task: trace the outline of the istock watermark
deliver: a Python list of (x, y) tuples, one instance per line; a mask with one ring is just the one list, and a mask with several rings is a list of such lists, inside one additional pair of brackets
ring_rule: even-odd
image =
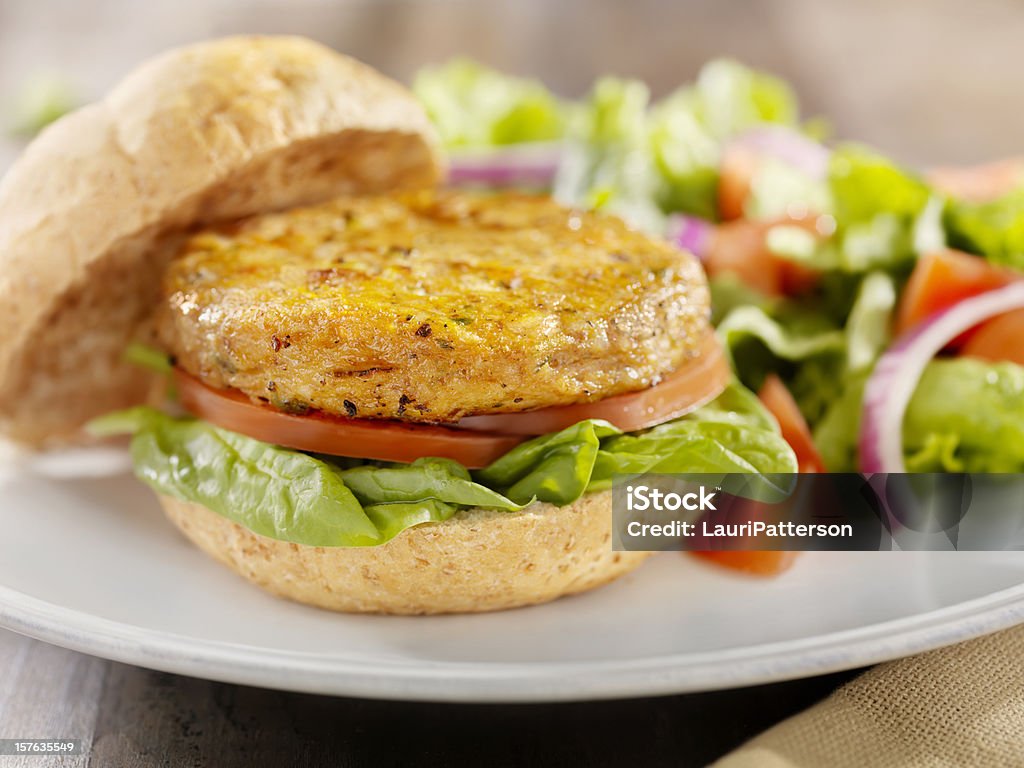
[(972, 550), (995, 551), (1024, 548), (1024, 474), (874, 474), (839, 473), (804, 475), (761, 475), (736, 473), (651, 475), (616, 477), (613, 482), (613, 548), (630, 551), (683, 550)]
[(653, 488), (645, 485), (627, 485), (626, 490), (626, 497), (627, 509), (631, 511), (645, 511), (649, 509), (654, 509), (672, 511), (683, 509), (687, 511), (716, 511), (713, 501), (715, 496), (721, 491), (720, 487), (709, 491), (704, 485), (699, 486), (698, 490), (682, 493), (670, 492), (666, 493), (657, 487)]

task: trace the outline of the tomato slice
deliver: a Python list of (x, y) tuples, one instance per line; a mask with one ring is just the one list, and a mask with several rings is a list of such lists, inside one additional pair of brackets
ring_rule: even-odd
[(394, 421), (349, 419), (316, 412), (300, 415), (285, 413), (268, 406), (255, 403), (239, 391), (213, 389), (178, 368), (174, 371), (180, 402), (187, 411), (218, 426), (265, 442), (308, 452), (357, 458), (408, 463), (425, 456), (453, 459), (471, 469), (485, 467), (524, 440), (522, 436), (474, 432), (430, 425), (412, 424)]
[(455, 425), (460, 429), (532, 436), (555, 432), (586, 419), (604, 419), (626, 432), (647, 428), (684, 415), (711, 401), (723, 391), (731, 379), (731, 370), (716, 335), (710, 331), (699, 348), (698, 356), (648, 389), (616, 395), (599, 401), (552, 407), (518, 413), (478, 415), (464, 418)]
[(779, 423), (782, 436), (794, 451), (798, 462), (798, 472), (803, 473), (818, 473), (825, 472), (825, 466), (820, 454), (814, 443), (809, 427), (793, 397), (785, 385), (777, 375), (771, 373), (765, 380), (757, 396)]
[[(1009, 270), (994, 266), (983, 258), (951, 249), (927, 253), (919, 259), (903, 291), (896, 314), (894, 331), (899, 335), (936, 312), (966, 299), (997, 288), (1003, 287), (1020, 278)], [(960, 346), (956, 342), (950, 346)]]
[(1024, 366), (1024, 310), (1016, 310), (993, 318), (978, 328), (960, 351), (962, 355), (976, 357), (994, 362), (1007, 361)]

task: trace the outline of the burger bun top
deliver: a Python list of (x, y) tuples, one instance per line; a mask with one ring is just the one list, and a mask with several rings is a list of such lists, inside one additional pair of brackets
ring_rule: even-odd
[(173, 50), (141, 65), (103, 100), (69, 114), (40, 133), (0, 183), (0, 326), (6, 333), (0, 348), (0, 433), (33, 446), (74, 436), (91, 417), (153, 398), (161, 387), (155, 377), (124, 360), (124, 350), (131, 341), (149, 341), (162, 273), (186, 232), (200, 225), (318, 202), (345, 194), (369, 194), (435, 186), (443, 174), (443, 162), (434, 130), (421, 106), (407, 89), (367, 66), (302, 37), (229, 37)]

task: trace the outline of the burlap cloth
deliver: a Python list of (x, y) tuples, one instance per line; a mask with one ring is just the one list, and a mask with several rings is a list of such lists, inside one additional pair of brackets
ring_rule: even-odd
[(877, 666), (806, 711), (780, 723), (714, 764), (714, 768), (869, 768), (961, 766), (985, 768), (989, 766), (1024, 766), (1024, 625), (1003, 632), (928, 653)]

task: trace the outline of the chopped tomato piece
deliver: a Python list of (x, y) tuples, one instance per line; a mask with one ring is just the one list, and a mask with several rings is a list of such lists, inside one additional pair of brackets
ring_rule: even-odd
[(482, 468), (503, 455), (525, 439), (524, 437), (453, 429), (444, 427), (379, 420), (348, 419), (315, 412), (300, 415), (282, 412), (269, 406), (255, 403), (239, 391), (214, 389), (176, 368), (175, 378), (181, 404), (187, 411), (215, 425), (265, 442), (314, 453), (408, 463), (420, 457), (437, 457), (453, 459), (470, 468)]
[(695, 552), (697, 556), (733, 570), (737, 570), (761, 576), (771, 576), (779, 574), (789, 569), (796, 560), (799, 553), (791, 551), (751, 551), (716, 550)]
[(919, 259), (902, 294), (897, 311), (894, 330), (899, 335), (936, 312), (970, 297), (1005, 286), (1020, 277), (1008, 270), (994, 266), (980, 257), (954, 250), (949, 249), (926, 254)]
[(780, 265), (765, 246), (765, 227), (762, 223), (743, 220), (737, 220), (720, 225), (716, 230), (709, 250), (704, 259), (704, 266), (709, 276), (714, 277), (727, 273), (733, 274), (748, 286), (766, 295), (779, 295), (782, 291), (782, 278)]
[(761, 165), (761, 158), (757, 152), (743, 146), (733, 145), (727, 148), (720, 164), (717, 194), (718, 212), (721, 219), (727, 221), (744, 218), (745, 203), (749, 196), (753, 180)]
[(767, 377), (758, 393), (758, 397), (779, 423), (783, 438), (793, 449), (797, 457), (799, 473), (817, 473), (825, 471), (824, 463), (813, 441), (810, 430), (792, 395), (777, 375), (772, 374)]
[(961, 349), (961, 354), (993, 361), (1007, 361), (1024, 365), (1024, 310), (1017, 310), (996, 317), (979, 327)]
[[(797, 457), (799, 472), (804, 473), (816, 473), (825, 471), (824, 463), (814, 443), (808, 426), (790, 392), (776, 375), (772, 374), (767, 377), (758, 394), (761, 401), (777, 420), (784, 438), (793, 449)], [(798, 552), (780, 551), (712, 550), (695, 552), (699, 556), (728, 568), (765, 576), (775, 575), (790, 568), (798, 556)], [(752, 510), (757, 506), (757, 502), (751, 502), (749, 506)]]
[(941, 167), (933, 169), (926, 174), (928, 181), (939, 190), (955, 198), (973, 202), (985, 202), (996, 199), (1010, 192), (1019, 186), (1024, 179), (1024, 158), (1017, 157), (979, 165), (960, 167)]
[(817, 284), (819, 272), (806, 266), (772, 253), (766, 245), (767, 232), (774, 226), (784, 225), (804, 228), (813, 234), (817, 234), (815, 218), (809, 217), (804, 219), (758, 222), (741, 219), (724, 223), (716, 229), (710, 248), (704, 259), (705, 269), (711, 277), (731, 272), (750, 287), (766, 295), (796, 295), (805, 292)]

